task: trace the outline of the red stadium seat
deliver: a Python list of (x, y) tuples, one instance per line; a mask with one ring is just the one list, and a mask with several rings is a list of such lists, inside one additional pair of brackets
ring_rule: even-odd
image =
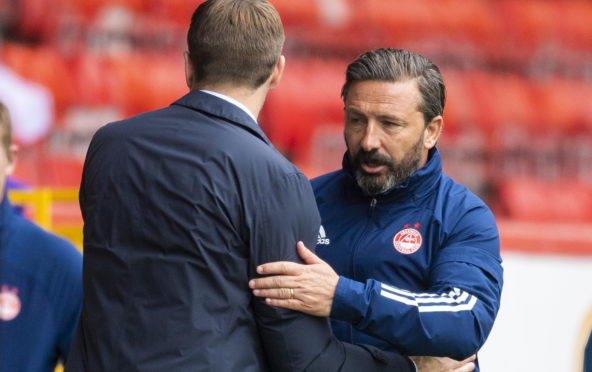
[(561, 39), (561, 44), (573, 49), (581, 50), (588, 53), (592, 48), (592, 4), (588, 1), (562, 1), (557, 3), (559, 22), (558, 20), (557, 30)]
[(288, 27), (294, 24), (310, 26), (316, 24), (320, 21), (319, 17), (318, 0), (300, 0), (296, 1), (292, 0), (271, 0), (271, 2), (280, 15), (285, 26)]
[(100, 10), (107, 7), (118, 6), (125, 8), (133, 12), (140, 13), (146, 10), (147, 5), (145, 0), (58, 0), (58, 4), (54, 5), (60, 7), (70, 9), (74, 9), (81, 12), (86, 16), (91, 18), (97, 15)]
[(535, 179), (525, 178), (507, 178), (500, 181), (499, 186), (500, 203), (506, 215), (511, 218), (533, 221), (581, 222), (592, 222), (592, 183), (586, 183), (575, 180), (563, 180), (559, 182), (546, 182)]
[(45, 35), (55, 28), (57, 12), (54, 6), (50, 0), (22, 0), (20, 1), (16, 1), (18, 12), (16, 22), (16, 29), (19, 34), (33, 40), (42, 40)]
[(59, 53), (56, 49), (45, 46), (39, 46), (33, 47), (10, 43), (3, 44), (2, 55), (3, 62), (17, 73), (25, 78), (36, 82), (45, 86), (50, 89), (53, 94), (58, 114), (77, 99), (74, 85), (70, 69), (67, 61)]
[(444, 70), (443, 68), (442, 73), (446, 87), (447, 95), (444, 113), (445, 131), (447, 131), (466, 126), (475, 126), (479, 124), (480, 116), (479, 109), (473, 100), (473, 96), (471, 91), (464, 76), (465, 72), (454, 70)]
[(523, 45), (534, 44), (538, 44), (542, 41), (555, 39), (557, 34), (557, 25), (558, 21), (557, 12), (557, 2), (525, 0), (523, 1), (504, 1), (501, 8), (505, 18), (508, 22), (508, 28), (507, 32), (515, 38), (521, 39)]
[(343, 104), (340, 97), (340, 90), (344, 80), (344, 73), (347, 63), (343, 61), (297, 60), (288, 60), (281, 82), (277, 88), (270, 92), (261, 116), (262, 125), (267, 135), (278, 149), (292, 156), (295, 161), (307, 159), (310, 140), (316, 127), (327, 125), (341, 126), (343, 122)]
[(109, 71), (112, 77), (111, 88), (113, 103), (125, 109), (128, 115), (136, 114), (145, 111), (157, 109), (170, 104), (175, 100), (188, 92), (184, 76), (184, 62), (181, 54), (169, 56), (157, 54), (137, 53), (128, 54), (110, 57), (107, 62)]
[(498, 14), (495, 10), (492, 2), (486, 1), (446, 0), (440, 0), (425, 3), (425, 8), (429, 7), (429, 11), (438, 16), (434, 19), (433, 34), (441, 34), (445, 37), (449, 37), (460, 38), (460, 40), (470, 40), (476, 43), (482, 48), (486, 47), (489, 43), (498, 41), (500, 28)]
[(577, 80), (571, 80), (556, 78), (551, 78), (545, 80), (537, 81), (534, 85), (538, 110), (538, 121), (562, 132), (575, 132), (592, 129), (592, 114), (589, 108), (590, 100), (592, 96), (592, 88), (590, 84)]
[(205, 0), (188, 1), (186, 0), (141, 0), (145, 4), (146, 14), (153, 16), (157, 16), (162, 19), (171, 21), (183, 26), (186, 30), (188, 26), (192, 15), (197, 6), (204, 2)]
[(397, 1), (387, 0), (376, 0), (372, 1), (359, 1), (355, 2), (358, 9), (354, 11), (354, 14), (364, 14), (364, 17), (357, 18), (357, 20), (378, 28), (394, 43), (403, 40), (413, 39), (430, 34), (433, 30), (434, 24), (439, 16), (428, 10), (432, 2), (428, 1), (402, 0)]
[(87, 106), (102, 106), (112, 104), (114, 101), (112, 89), (114, 85), (111, 81), (113, 77), (110, 72), (108, 67), (106, 58), (98, 53), (92, 53), (82, 49), (75, 59), (73, 67), (73, 80), (76, 87), (76, 92), (77, 98), (76, 105)]
[(503, 74), (492, 74), (479, 71), (474, 71), (470, 73), (465, 74), (473, 101), (480, 113), (479, 124), (490, 132), (498, 132), (508, 126), (517, 126), (528, 127), (536, 124), (534, 114), (537, 108), (533, 93), (529, 81), (519, 75)]
[(46, 155), (38, 159), (38, 164), (39, 178), (37, 186), (48, 187), (72, 187), (79, 188), (82, 173), (83, 163), (83, 159), (77, 159), (67, 156)]

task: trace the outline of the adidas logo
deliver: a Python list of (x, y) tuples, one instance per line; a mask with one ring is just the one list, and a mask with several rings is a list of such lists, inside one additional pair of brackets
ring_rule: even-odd
[(322, 225), (321, 224), (319, 231), (317, 239), (317, 245), (329, 245), (330, 243), (330, 239), (328, 238), (327, 237), (324, 229)]

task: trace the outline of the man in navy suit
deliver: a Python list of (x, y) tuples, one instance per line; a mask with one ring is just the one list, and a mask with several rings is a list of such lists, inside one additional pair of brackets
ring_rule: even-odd
[(309, 181), (300, 171), (276, 151), (255, 121), (269, 90), (277, 86), (286, 62), (281, 54), (284, 38), (280, 16), (266, 0), (207, 0), (195, 10), (188, 33), (188, 50), (185, 54), (186, 78), (190, 92), (169, 107), (106, 125), (95, 134), (88, 150), (80, 191), (80, 203), (84, 221), (83, 308), (65, 371), (340, 371), (414, 371), (409, 358), (370, 347), (341, 343), (332, 335), (328, 320), (270, 306), (250, 293), (248, 285), (257, 265), (274, 260), (301, 261), (294, 247), (298, 239), (313, 247), (321, 223)]

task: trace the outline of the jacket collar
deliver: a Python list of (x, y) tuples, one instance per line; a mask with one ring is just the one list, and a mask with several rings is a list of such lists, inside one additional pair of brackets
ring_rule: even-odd
[(266, 144), (271, 145), (270, 141), (250, 115), (240, 108), (228, 101), (208, 93), (195, 90), (190, 92), (172, 104), (186, 107), (193, 110), (199, 111), (209, 116), (213, 116), (232, 123), (245, 129), (265, 142)]
[[(412, 174), (403, 184), (397, 185), (377, 196), (378, 200), (386, 200), (388, 201), (398, 199), (402, 197), (421, 197), (431, 192), (441, 177), (442, 171), (441, 157), (438, 149), (435, 147), (429, 151), (427, 163), (421, 168)], [(347, 193), (351, 196), (354, 194), (365, 199), (372, 199), (365, 195), (357, 184), (349, 160), (347, 151), (343, 158), (342, 165), (347, 181), (348, 187)]]
[(0, 203), (0, 236), (2, 240), (0, 244), (4, 244), (4, 235), (11, 221), (10, 213), (12, 212), (12, 206), (9, 201), (6, 190), (2, 196), (2, 200)]

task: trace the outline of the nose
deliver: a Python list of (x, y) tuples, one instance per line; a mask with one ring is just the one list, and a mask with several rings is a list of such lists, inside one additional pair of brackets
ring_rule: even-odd
[(361, 145), (362, 149), (368, 152), (379, 148), (380, 144), (379, 129), (377, 124), (372, 121), (369, 121), (365, 129), (364, 135), (361, 141)]

